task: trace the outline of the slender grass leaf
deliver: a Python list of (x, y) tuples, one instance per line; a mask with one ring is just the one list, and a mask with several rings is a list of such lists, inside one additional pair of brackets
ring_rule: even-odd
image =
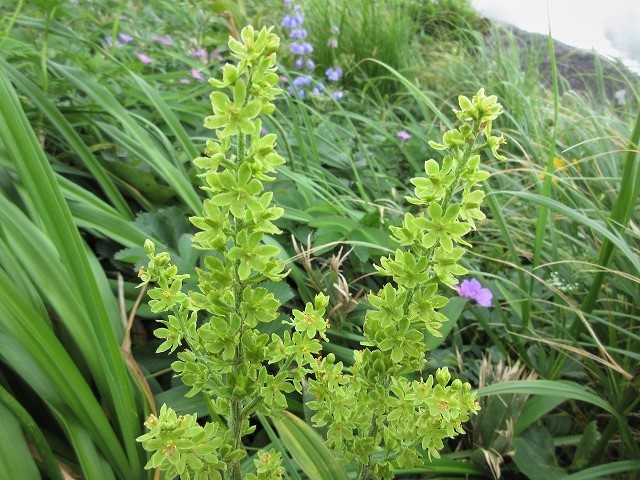
[(327, 449), (320, 435), (302, 420), (288, 412), (284, 412), (284, 416), (278, 420), (274, 420), (274, 424), (284, 444), (294, 459), (310, 480), (348, 480), (349, 478), (343, 466), (331, 451)]

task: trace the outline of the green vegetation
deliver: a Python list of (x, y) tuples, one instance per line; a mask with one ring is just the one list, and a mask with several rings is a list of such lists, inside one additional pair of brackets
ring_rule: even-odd
[[(474, 246), (459, 258), (460, 290), (441, 285), (438, 295), (450, 299), (438, 318), (440, 338), (427, 329), (410, 339), (424, 346), (426, 363), (390, 385), (389, 401), (402, 410), (411, 385), (440, 380), (445, 370), (474, 389), (481, 409), (462, 425), (466, 434), (445, 440), (438, 459), (425, 443), (402, 465), (367, 443), (377, 432), (341, 449), (335, 425), (360, 411), (361, 399), (334, 419), (320, 415), (318, 371), (280, 369), (295, 378), (296, 391), (272, 364), (263, 373), (277, 380), (270, 403), (286, 412), (273, 416), (269, 409), (244, 412), (240, 455), (213, 440), (198, 454), (223, 460), (212, 468), (256, 479), (283, 474), (285, 479), (366, 478), (368, 467), (392, 468), (399, 478), (633, 478), (640, 470), (638, 392), (640, 266), (638, 225), (640, 102), (637, 79), (598, 60), (594, 72), (584, 72), (584, 89), (560, 75), (551, 41), (526, 49), (518, 38), (485, 23), (462, 0), (231, 2), (19, 1), (0, 4), (0, 416), (4, 428), (0, 452), (0, 478), (153, 479), (145, 465), (169, 461), (171, 455), (151, 456), (138, 441), (148, 414), (180, 422), (185, 439), (221, 438), (225, 430), (225, 399), (236, 395), (211, 388), (196, 396), (189, 375), (172, 376), (189, 354), (171, 335), (171, 321), (149, 306), (137, 275), (151, 252), (167, 252), (182, 278), (172, 295), (191, 298), (206, 265), (224, 276), (212, 254), (192, 248), (192, 240), (218, 243), (196, 228), (215, 229), (201, 208), (210, 188), (229, 188), (228, 181), (202, 173), (191, 161), (217, 154), (202, 120), (210, 114), (208, 78), (220, 78), (223, 65), (234, 61), (226, 40), (251, 24), (258, 30), (272, 25), (283, 42), (278, 53), (281, 95), (256, 132), (240, 121), (236, 127), (248, 135), (245, 148), (277, 139), (276, 179), (262, 185), (260, 207), (275, 214), (260, 238), (235, 230), (232, 258), (241, 263), (248, 248), (261, 251), (241, 277), (277, 264), (291, 272), (280, 282), (278, 272), (251, 291), (281, 308), (253, 326), (256, 340), (294, 337), (304, 311), (329, 323), (323, 337), (318, 321), (304, 335), (322, 348), (323, 361), (310, 357), (308, 365), (335, 361), (329, 370), (345, 378), (357, 371), (374, 343), (401, 364), (407, 349), (370, 333), (376, 305), (389, 295), (385, 274), (397, 275), (412, 250), (418, 263), (422, 250), (402, 249), (388, 236), (414, 217), (430, 241), (444, 241), (432, 229), (433, 218), (448, 211), (407, 197), (462, 201), (471, 230), (463, 239)], [(471, 99), (480, 89), (497, 97), (505, 113), (494, 120), (493, 131), (504, 135), (503, 161), (489, 160), (493, 144), (480, 145), (482, 188), (465, 190), (447, 179), (452, 155), (428, 141), (454, 142), (459, 94)], [(387, 447), (402, 428), (419, 427), (413, 416), (390, 412), (381, 425), (406, 422), (386, 433)], [(237, 340), (216, 330), (212, 349), (224, 357)], [(609, 95), (611, 82), (625, 87), (633, 103), (619, 107)], [(210, 127), (228, 127), (232, 106), (222, 101), (227, 121), (207, 120)], [(325, 446), (325, 439), (345, 453), (342, 462)], [(230, 218), (241, 218), (240, 203), (230, 203)], [(192, 326), (207, 329), (202, 317)]]

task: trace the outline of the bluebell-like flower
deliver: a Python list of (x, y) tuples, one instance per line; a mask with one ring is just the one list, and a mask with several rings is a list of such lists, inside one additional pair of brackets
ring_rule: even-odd
[(295, 67), (299, 69), (301, 69), (304, 63), (304, 61), (302, 57), (300, 57), (296, 59), (295, 63)]
[(291, 30), (290, 35), (291, 38), (302, 39), (308, 38), (307, 37), (307, 33), (306, 29), (302, 28), (298, 28)]
[(297, 95), (300, 99), (305, 99), (306, 94), (305, 90), (301, 89), (297, 89), (294, 87), (288, 87), (288, 89), (289, 93), (293, 96)]
[(331, 95), (334, 99), (338, 100), (344, 97), (344, 92), (342, 91), (336, 91), (331, 94)]
[(306, 63), (307, 67), (309, 70), (313, 70), (315, 67), (315, 63), (310, 59), (308, 59)]
[(295, 87), (300, 88), (301, 88), (308, 85), (312, 82), (312, 77), (309, 75), (303, 75), (305, 76), (300, 76), (295, 78), (292, 83)]
[(343, 75), (343, 71), (339, 68), (341, 67), (338, 67), (334, 68), (328, 68), (326, 71), (326, 75), (328, 80), (332, 82), (336, 82), (340, 80)]
[(296, 42), (291, 44), (290, 48), (291, 52), (297, 55), (303, 55), (308, 54), (313, 52), (313, 46), (309, 43), (308, 42), (300, 43)]
[(303, 24), (304, 20), (303, 16), (299, 14), (293, 15), (287, 15), (283, 18), (282, 22), (282, 26), (287, 27), (285, 28), (293, 29), (297, 28)]

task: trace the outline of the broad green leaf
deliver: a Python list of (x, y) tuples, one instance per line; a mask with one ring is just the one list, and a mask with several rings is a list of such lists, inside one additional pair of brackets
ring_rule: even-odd
[(513, 459), (520, 471), (526, 475), (530, 480), (543, 480), (564, 478), (567, 474), (558, 465), (554, 450), (553, 439), (547, 430), (541, 427), (531, 427), (522, 435), (514, 439), (511, 445), (514, 451)]

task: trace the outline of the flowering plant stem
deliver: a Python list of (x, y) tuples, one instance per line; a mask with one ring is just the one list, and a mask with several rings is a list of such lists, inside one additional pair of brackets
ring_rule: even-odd
[[(307, 405), (317, 411), (312, 420), (319, 426), (328, 425), (327, 442), (344, 460), (359, 463), (358, 480), (391, 478), (393, 469), (421, 465), (418, 444), (433, 457), (444, 447), (443, 439), (463, 433), (462, 423), (479, 408), (469, 384), (453, 379), (445, 367), (426, 379), (409, 381), (425, 366), (424, 334), (436, 335), (445, 317), (439, 311), (448, 301), (436, 292), (441, 285), (452, 289), (465, 269), (457, 263), (464, 252), (462, 238), (483, 215), (479, 209), (483, 191), (472, 189), (488, 175), (477, 169), (480, 157), (475, 142), (483, 125), (488, 147), (495, 155), (502, 139), (490, 135), (491, 123), (502, 110), (494, 97), (486, 97), (482, 90), (471, 100), (460, 96), (460, 111), (455, 112), (465, 124), (444, 134), (442, 145), (430, 142), (434, 148), (451, 150), (440, 165), (433, 159), (425, 163), (426, 176), (412, 179), (416, 197), (407, 200), (424, 208), (417, 217), (407, 214), (401, 227), (392, 227), (392, 236), (400, 245), (394, 257), (381, 258), (378, 272), (393, 279), (378, 292), (369, 294), (370, 309), (364, 323), (365, 348), (354, 353), (354, 364), (348, 371), (330, 354), (322, 359), (320, 339), (326, 341), (328, 297), (321, 292), (301, 310), (294, 310), (282, 335), (261, 333), (257, 326), (280, 318), (279, 303), (267, 287), (287, 276), (277, 247), (263, 244), (264, 235), (281, 233), (273, 222), (283, 215), (283, 209), (271, 205), (272, 195), (263, 185), (275, 179), (271, 175), (284, 160), (275, 151), (276, 135), (263, 133), (258, 115), (273, 113), (277, 79), (275, 61), (279, 40), (269, 29), (244, 28), (239, 40), (229, 39), (229, 47), (238, 64), (225, 64), (221, 80), (210, 78), (213, 114), (203, 124), (216, 132), (217, 140), (208, 140), (204, 156), (193, 160), (205, 181), (202, 215), (189, 219), (200, 231), (192, 237), (193, 247), (207, 252), (197, 273), (197, 291), (183, 292), (188, 275), (180, 274), (167, 253), (157, 253), (151, 240), (144, 243), (150, 264), (139, 272), (143, 282), (156, 284), (149, 291), (151, 311), (170, 313), (154, 334), (163, 341), (157, 352), (178, 351), (172, 368), (191, 389), (185, 396), (203, 393), (212, 420), (201, 426), (194, 415), (179, 415), (166, 405), (144, 422), (149, 431), (137, 439), (153, 454), (145, 467), (163, 469), (166, 477), (201, 480), (243, 479), (241, 462), (247, 455), (241, 439), (255, 430), (249, 418), (256, 414), (278, 418), (287, 407), (286, 393), (302, 392), (302, 382), (309, 377), (309, 392), (316, 398)], [(258, 451), (255, 473), (245, 475), (246, 480), (279, 480), (284, 472), (279, 451)], [(453, 203), (459, 184), (463, 186), (460, 203)]]

